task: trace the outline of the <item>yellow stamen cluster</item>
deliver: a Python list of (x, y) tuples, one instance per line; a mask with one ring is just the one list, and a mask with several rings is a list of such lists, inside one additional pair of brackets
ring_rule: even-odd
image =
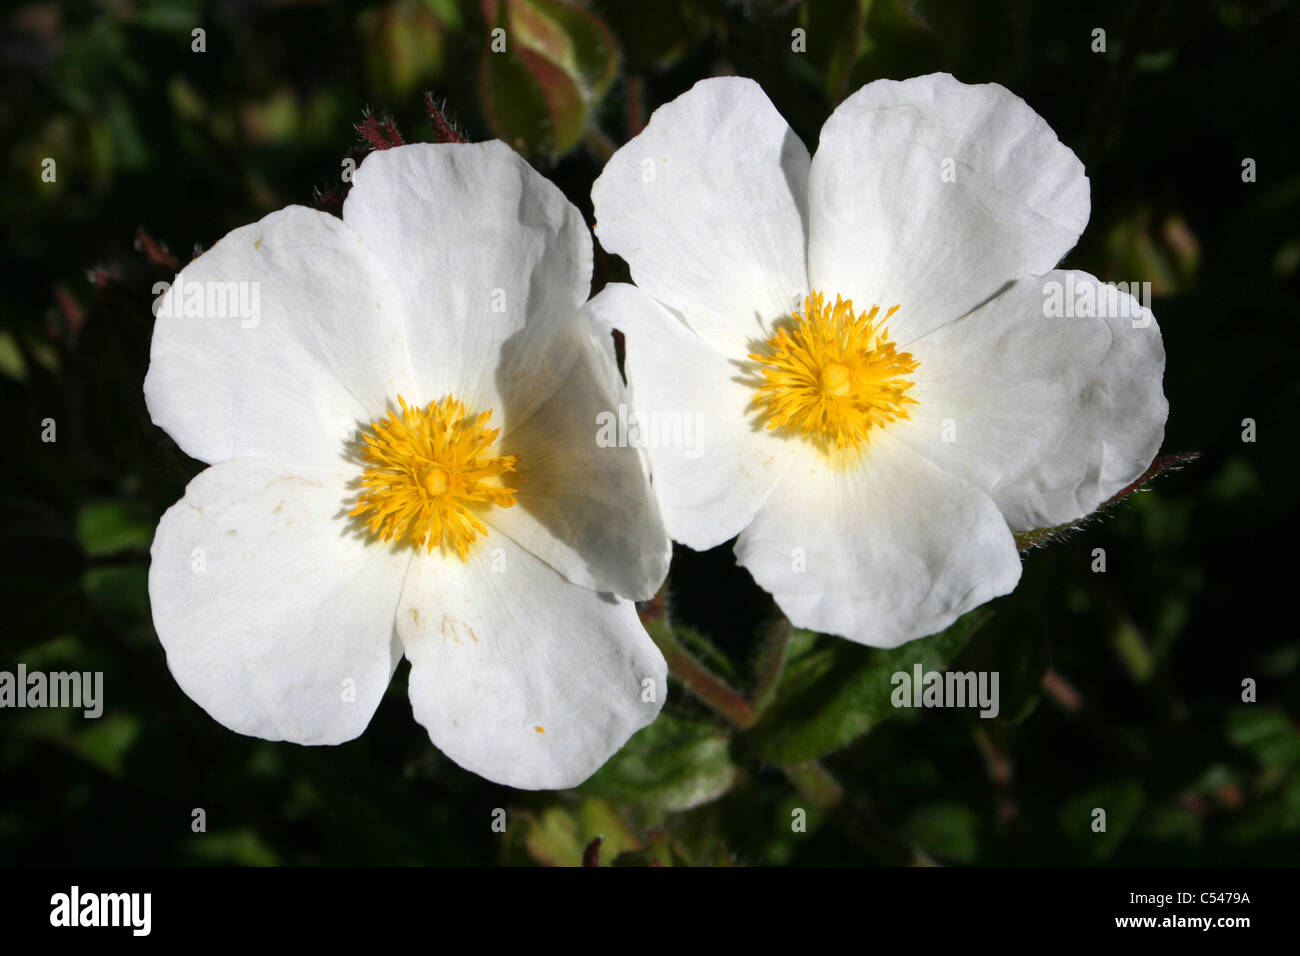
[(802, 314), (795, 312), (793, 323), (779, 328), (750, 359), (760, 364), (763, 380), (753, 401), (767, 421), (767, 429), (791, 428), (829, 448), (854, 448), (867, 441), (871, 429), (908, 416), (907, 406), (916, 402), (905, 394), (914, 384), (906, 377), (920, 366), (910, 353), (899, 353), (883, 323), (900, 308), (894, 305), (877, 324), (878, 306), (855, 316), (851, 300), (842, 300), (837, 294), (834, 306), (827, 309), (823, 295), (814, 291), (805, 301)]
[(364, 525), (384, 540), (405, 540), (428, 551), (445, 544), (453, 545), (463, 561), (473, 541), (488, 530), (476, 512), (488, 506), (510, 507), (515, 503), (514, 490), (501, 484), (501, 475), (516, 470), (518, 456), (492, 456), (487, 453), (501, 431), (487, 427), (491, 411), (467, 420), (464, 405), (450, 396), (423, 409), (407, 405), (400, 395), (401, 416), (390, 410), (384, 418), (372, 423), (364, 435), (366, 468), (361, 481), (363, 489), (350, 516), (362, 517)]

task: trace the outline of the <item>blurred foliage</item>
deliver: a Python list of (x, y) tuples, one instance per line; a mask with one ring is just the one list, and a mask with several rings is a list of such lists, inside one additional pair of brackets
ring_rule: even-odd
[[(1297, 372), (1300, 319), (1300, 179), (1294, 111), (1298, 10), (1281, 0), (1086, 3), (977, 0), (482, 0), (364, 2), (34, 1), (0, 14), (0, 130), (7, 145), (0, 351), (6, 458), (0, 489), (4, 608), (0, 668), (103, 670), (106, 707), (97, 721), (66, 710), (0, 710), (0, 862), (239, 863), (845, 864), (923, 859), (946, 863), (1287, 863), (1300, 856), (1300, 637), (1282, 599), (1294, 585)], [(148, 361), (153, 285), (229, 230), (292, 202), (336, 208), (345, 158), (366, 150), (353, 128), (370, 107), (413, 139), (431, 139), (421, 93), (430, 89), (467, 139), (505, 138), (530, 157), (590, 217), (589, 189), (609, 149), (641, 129), (651, 111), (705, 76), (733, 72), (755, 77), (810, 147), (836, 102), (865, 82), (938, 71), (1005, 84), (1028, 101), (1084, 160), (1092, 182), (1093, 221), (1067, 263), (1116, 281), (1150, 280), (1168, 354), (1166, 450), (1204, 454), (1065, 538), (1027, 552), (1020, 588), (944, 634), (889, 652), (798, 631), (784, 644), (771, 601), (734, 562), (729, 548), (676, 554), (668, 598), (647, 615), (682, 663), (697, 662), (728, 684), (736, 704), (726, 720), (674, 681), (664, 714), (575, 794), (522, 793), (491, 785), (442, 758), (410, 715), (404, 664), (367, 733), (341, 748), (304, 748), (243, 738), (215, 724), (175, 686), (150, 623), (145, 574), (154, 523), (199, 468), (148, 420), (140, 387)], [(1000, 671), (1002, 713), (890, 708), (889, 673), (915, 664)], [(597, 284), (627, 277), (624, 264), (598, 251)], [(505, 24), (508, 49), (491, 53), (492, 28)], [(1242, 679), (1258, 681), (1258, 702), (1242, 702)], [(1107, 550), (1107, 573), (1090, 570), (1095, 547)], [(1106, 833), (1091, 831), (1094, 809), (1107, 811)], [(206, 811), (207, 833), (191, 831), (194, 809)], [(1257, 181), (1242, 182), (1245, 157), (1257, 161)], [(57, 442), (40, 440), (46, 418), (57, 422)], [(1242, 441), (1244, 419), (1256, 422), (1257, 441)]]
[(494, 134), (525, 154), (557, 156), (571, 151), (581, 140), (591, 123), (591, 116), (615, 78), (619, 66), (615, 41), (604, 21), (581, 6), (560, 0), (484, 0), (485, 22), (491, 27), (489, 46), (483, 54), (480, 98)]

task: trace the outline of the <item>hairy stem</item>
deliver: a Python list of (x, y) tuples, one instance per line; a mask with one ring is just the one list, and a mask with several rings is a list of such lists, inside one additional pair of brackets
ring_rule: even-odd
[(760, 653), (756, 683), (752, 695), (752, 707), (759, 714), (765, 711), (775, 697), (787, 660), (790, 640), (793, 632), (793, 624), (783, 615), (779, 615), (777, 620), (770, 625), (766, 633)]
[(665, 618), (646, 622), (647, 630), (661, 650), (673, 675), (695, 696), (737, 728), (748, 729), (757, 722), (758, 715), (748, 700), (705, 666), (680, 642)]

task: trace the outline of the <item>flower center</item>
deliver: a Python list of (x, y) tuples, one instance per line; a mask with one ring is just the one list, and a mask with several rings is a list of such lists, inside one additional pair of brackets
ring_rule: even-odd
[(425, 471), (421, 484), (427, 496), (435, 496), (445, 493), (449, 486), (449, 475), (440, 468), (432, 468)]
[(491, 506), (510, 507), (515, 503), (514, 490), (503, 485), (501, 476), (516, 469), (518, 456), (493, 456), (486, 453), (501, 431), (487, 427), (491, 411), (467, 419), (464, 404), (449, 396), (422, 409), (410, 406), (399, 396), (400, 416), (390, 410), (385, 417), (371, 423), (363, 436), (365, 468), (356, 507), (349, 513), (384, 540), (406, 540), (431, 552), (435, 546), (452, 545), (464, 561), (472, 541), (488, 532), (478, 513)]
[(847, 366), (834, 362), (823, 368), (820, 374), (820, 385), (823, 392), (841, 398), (851, 394), (851, 374)]
[(894, 306), (878, 321), (878, 306), (855, 316), (852, 303), (837, 296), (833, 307), (827, 307), (822, 293), (812, 292), (792, 323), (779, 328), (750, 359), (760, 364), (763, 379), (753, 400), (770, 429), (791, 428), (827, 448), (854, 448), (868, 440), (870, 430), (895, 420), (909, 418), (907, 406), (916, 402), (905, 394), (915, 384), (907, 377), (920, 366), (910, 353), (899, 352), (883, 324), (900, 306)]

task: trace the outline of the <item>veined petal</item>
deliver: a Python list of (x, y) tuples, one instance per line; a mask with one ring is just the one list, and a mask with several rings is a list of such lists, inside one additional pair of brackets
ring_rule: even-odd
[(1155, 316), (1131, 295), (1104, 284), (1088, 273), (1055, 271), (1041, 277), (1021, 280), (966, 317), (933, 331), (909, 346), (920, 362), (912, 394), (917, 401), (908, 420), (897, 424), (893, 435), (947, 471), (965, 478), (992, 495), (1014, 530), (1059, 526), (1085, 516), (1144, 472), (1160, 447), (1169, 406), (1160, 387), (1166, 358)]
[(796, 460), (736, 544), (737, 559), (774, 598), (795, 626), (836, 634), (871, 646), (892, 647), (942, 630), (967, 611), (1015, 588), (1022, 566), (1010, 531), (993, 501), (973, 485), (943, 472), (886, 433), (873, 437), (860, 463), (852, 469), (838, 466), (812, 451)]
[(638, 288), (618, 283), (609, 285), (587, 305), (592, 316), (624, 332), (630, 406), (616, 423), (630, 442), (644, 442), (653, 482), (670, 536), (698, 550), (714, 547), (737, 534), (747, 525), (781, 477), (794, 454), (793, 440), (766, 430), (755, 418), (752, 404), (755, 393), (745, 362), (728, 358)]
[(808, 151), (754, 81), (733, 76), (703, 80), (682, 96), (656, 110), (646, 128), (612, 157), (592, 189), (598, 239), (605, 248), (625, 258), (637, 285), (686, 319), (691, 326), (727, 356), (744, 357), (750, 340), (767, 338), (771, 320), (788, 314), (807, 292), (806, 260)]
[(592, 262), (591, 236), (577, 209), (549, 182), (502, 142), (470, 144), (417, 144), (371, 153), (357, 170), (343, 212), (344, 219), (377, 254), (408, 317), (407, 333), (423, 402), (453, 393), (475, 410), (492, 409), (521, 421), (554, 391), (572, 362), (573, 339), (563, 332), (589, 293)]
[(368, 724), (401, 656), (393, 622), (410, 553), (365, 545), (341, 517), (348, 494), (345, 475), (318, 469), (300, 469), (254, 459), (238, 459), (209, 467), (191, 482), (183, 499), (163, 514), (152, 545), (149, 587), (154, 623), (172, 673), (185, 693), (225, 727), (250, 736), (308, 744), (335, 744), (357, 737)]
[(521, 789), (562, 789), (578, 785), (600, 767), (636, 731), (655, 719), (666, 697), (666, 662), (645, 631), (631, 602), (569, 583), (559, 573), (503, 535), (495, 535), (472, 551), (467, 562), (423, 556), (412, 563), (397, 616), (397, 628), (411, 663), (410, 694), (414, 713), (436, 746), (458, 764), (490, 780)]
[(898, 81), (880, 80), (868, 84), (844, 101), (824, 125), (810, 175), (809, 274), (813, 288), (849, 298), (860, 308), (902, 306), (889, 325), (899, 347), (973, 309), (1013, 279), (1050, 270), (1075, 243), (1090, 217), (1090, 187), (1079, 159), (1023, 100), (997, 84), (965, 85), (944, 73)]
[(331, 469), (342, 462), (346, 441), (398, 392), (414, 388), (400, 304), (389, 288), (385, 274), (361, 240), (334, 216), (292, 205), (253, 224), (236, 229), (181, 271), (158, 307), (144, 392), (151, 416), (189, 455), (209, 463), (249, 456)]

